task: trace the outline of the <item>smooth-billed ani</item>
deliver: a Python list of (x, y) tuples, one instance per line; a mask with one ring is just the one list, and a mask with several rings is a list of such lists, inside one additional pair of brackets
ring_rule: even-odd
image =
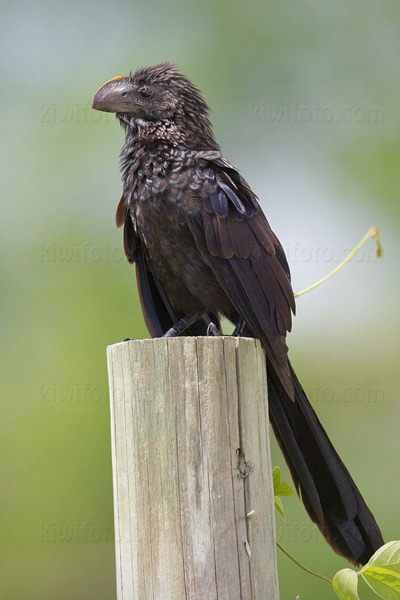
[(308, 513), (334, 550), (354, 563), (365, 563), (383, 543), (381, 532), (348, 471), (336, 452), (310, 404), (288, 359), (285, 337), (291, 326), (291, 315), (295, 308), (289, 268), (283, 249), (262, 211), (254, 193), (235, 167), (224, 158), (214, 136), (208, 116), (209, 109), (196, 86), (169, 62), (139, 69), (132, 76), (114, 78), (99, 89), (93, 100), (94, 109), (115, 113), (127, 134), (121, 154), (123, 192), (116, 214), (117, 226), (124, 226), (124, 247), (129, 262), (136, 263), (138, 286), (146, 324), (153, 337), (183, 332), (189, 335), (206, 335), (213, 322), (219, 329), (219, 315), (241, 325), (237, 329), (245, 335), (260, 339), (266, 354), (271, 424)]

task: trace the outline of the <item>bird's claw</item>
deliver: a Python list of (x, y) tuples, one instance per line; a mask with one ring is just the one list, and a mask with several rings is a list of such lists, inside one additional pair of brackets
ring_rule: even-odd
[(245, 324), (243, 320), (243, 319), (240, 318), (238, 321), (236, 326), (232, 334), (230, 334), (234, 337), (243, 337), (243, 329)]
[(194, 323), (202, 316), (198, 314), (187, 314), (178, 321), (162, 336), (163, 338), (176, 337), (183, 333)]
[(221, 332), (215, 324), (216, 323), (210, 322), (207, 328), (207, 336), (216, 336), (214, 337), (222, 336), (222, 334)]

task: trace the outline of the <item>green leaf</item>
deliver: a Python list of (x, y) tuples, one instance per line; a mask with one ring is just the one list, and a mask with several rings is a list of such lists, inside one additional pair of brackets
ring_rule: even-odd
[(282, 502), (278, 496), (289, 496), (294, 493), (293, 489), (286, 483), (281, 481), (281, 476), (280, 467), (277, 466), (273, 468), (272, 474), (273, 478), (274, 495), (274, 499), (275, 507), (278, 512), (284, 520), (286, 520), (283, 508)]
[(280, 482), (276, 487), (274, 490), (274, 494), (277, 496), (290, 496), (294, 494), (294, 490), (286, 483), (284, 482)]
[(281, 481), (281, 474), (280, 467), (277, 466), (273, 468), (272, 474), (273, 478), (274, 496), (289, 496), (293, 494), (294, 490), (286, 483)]
[(400, 541), (393, 541), (384, 545), (374, 554), (366, 565), (362, 568), (360, 572), (362, 576), (371, 589), (379, 596), (385, 600), (400, 600)]
[(283, 508), (282, 502), (278, 496), (275, 496), (274, 499), (275, 508), (284, 520), (286, 520), (286, 519)]
[(342, 600), (360, 600), (357, 592), (358, 583), (358, 579), (357, 574), (353, 569), (346, 568), (336, 573), (333, 579), (332, 584), (334, 590), (337, 596)]
[(387, 543), (377, 550), (364, 567), (361, 571), (362, 571), (371, 565), (384, 566), (391, 564), (400, 564), (400, 541), (392, 541)]
[(394, 571), (392, 567), (388, 568), (376, 566), (370, 566), (367, 570), (362, 572), (362, 576), (371, 589), (379, 596), (385, 600), (400, 600), (400, 572)]
[(273, 480), (274, 494), (276, 488), (279, 484), (281, 480), (281, 476), (280, 467), (276, 466), (277, 467), (274, 467), (272, 472)]

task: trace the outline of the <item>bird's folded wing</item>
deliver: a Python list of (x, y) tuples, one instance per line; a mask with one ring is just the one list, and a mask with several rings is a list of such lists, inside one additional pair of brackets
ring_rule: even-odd
[[(288, 364), (285, 336), (291, 328), (291, 311), (295, 311), (294, 297), (290, 281), (290, 272), (283, 249), (268, 223), (258, 204), (257, 199), (249, 187), (232, 165), (223, 160), (222, 164), (214, 163), (213, 169), (216, 184), (213, 188), (213, 193), (206, 195), (200, 191), (202, 206), (200, 211), (192, 215), (189, 225), (198, 247), (213, 270), (217, 279), (234, 306), (255, 336), (261, 340), (271, 363), (289, 395), (293, 397), (293, 387)], [(205, 177), (210, 180), (210, 168), (206, 168)], [(196, 171), (200, 177), (202, 172)]]

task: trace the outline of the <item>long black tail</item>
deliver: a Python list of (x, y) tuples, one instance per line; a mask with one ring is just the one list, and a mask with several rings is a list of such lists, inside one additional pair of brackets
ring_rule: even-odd
[(365, 564), (371, 556), (384, 542), (379, 528), (351, 476), (335, 450), (311, 405), (292, 367), (290, 367), (295, 388), (295, 401), (291, 400), (285, 392), (272, 369), (268, 369), (268, 382), (270, 415), (272, 426), (293, 478), (297, 490), (303, 501), (310, 518), (315, 522), (328, 542), (336, 552), (355, 564)]

